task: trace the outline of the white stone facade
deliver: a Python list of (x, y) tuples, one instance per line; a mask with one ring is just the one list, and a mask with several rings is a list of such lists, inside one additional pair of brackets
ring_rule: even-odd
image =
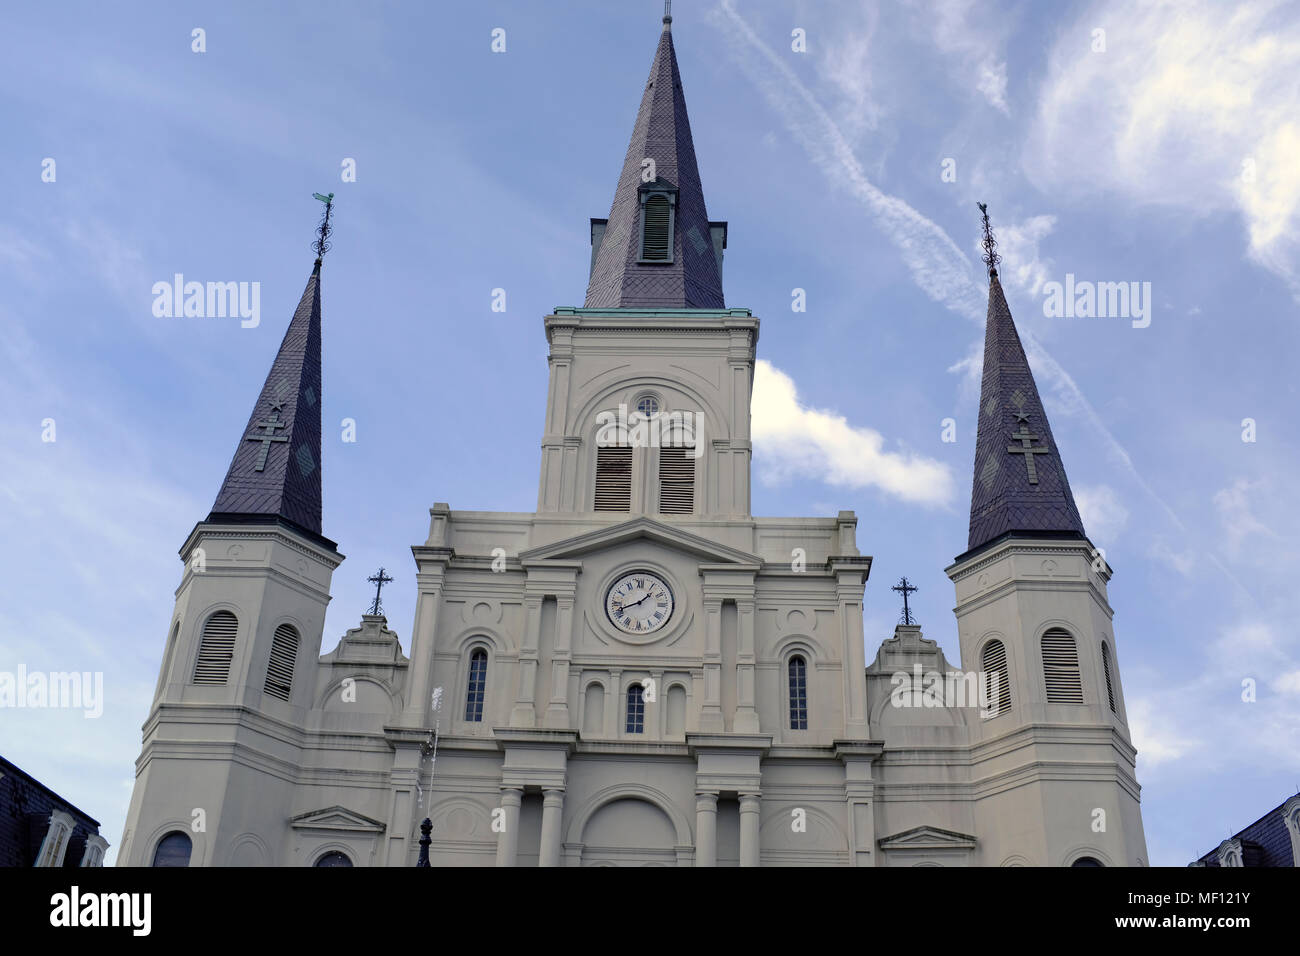
[[(342, 556), (287, 528), (199, 524), (182, 552), (186, 560), (118, 863), (149, 866), (163, 837), (181, 831), (192, 841), (190, 865), (311, 865), (339, 853), (355, 865), (410, 866), (416, 862), (420, 821), (432, 819), (432, 865), (1070, 865), (1083, 857), (1107, 865), (1144, 865), (1146, 853), (1106, 584), (1110, 571), (1080, 542), (1009, 539), (952, 565), (962, 671), (978, 671), (989, 640), (1004, 645), (1011, 706), (992, 718), (975, 706), (893, 706), (898, 673), (951, 671), (941, 651), (916, 628), (900, 626), (866, 666), (861, 603), (871, 560), (860, 553), (852, 511), (825, 518), (756, 518), (750, 515), (750, 401), (759, 322), (744, 310), (572, 310), (547, 317), (550, 377), (536, 514), (430, 510), (430, 536), (414, 549), (418, 594), (409, 661), (382, 617), (367, 617), (324, 657), (319, 653), (331, 575)], [(633, 448), (627, 511), (594, 511), (599, 415), (649, 399), (698, 423), (692, 514), (660, 514), (659, 448)], [(629, 571), (653, 574), (672, 590), (672, 613), (658, 631), (631, 635), (614, 626), (606, 609), (609, 586)], [(1075, 642), (1082, 702), (1048, 702), (1042, 646), (1051, 629), (1064, 629)], [(239, 622), (225, 683), (193, 682), (207, 622), (223, 609)], [(284, 624), (298, 636), (288, 700), (268, 692), (268, 668)], [(807, 727), (792, 726), (792, 665), (803, 660)], [(486, 656), (480, 720), (467, 702), (477, 652)], [(628, 690), (644, 685), (641, 730), (628, 732)]]

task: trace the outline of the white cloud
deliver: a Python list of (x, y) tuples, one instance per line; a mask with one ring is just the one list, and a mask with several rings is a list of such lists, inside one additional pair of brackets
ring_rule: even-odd
[(1199, 742), (1188, 736), (1166, 707), (1157, 705), (1150, 699), (1140, 698), (1129, 700), (1127, 710), (1128, 722), (1133, 742), (1138, 751), (1138, 762), (1140, 766), (1148, 767), (1176, 760), (1199, 748)]
[[(1039, 242), (1052, 232), (1056, 223), (1056, 217), (1052, 215), (1037, 215), (1019, 223), (1001, 224), (996, 228), (997, 249), (1002, 260), (999, 266), (999, 276), (1005, 284), (1011, 284), (1028, 293), (1037, 295), (1051, 275), (1052, 260), (1040, 257)], [(982, 256), (981, 239), (976, 237), (975, 247)]]
[(1007, 65), (999, 53), (1005, 37), (1002, 30), (997, 28), (998, 18), (990, 17), (987, 4), (976, 5), (975, 0), (932, 0), (921, 5), (919, 12), (930, 31), (936, 46), (948, 62), (956, 65), (959, 81), (973, 86), (992, 106), (1009, 115), (1007, 99)]
[(1276, 538), (1275, 532), (1255, 516), (1252, 509), (1252, 494), (1262, 488), (1263, 481), (1252, 481), (1243, 478), (1237, 480), (1229, 487), (1222, 489), (1215, 494), (1213, 500), (1226, 536), (1227, 555), (1234, 557), (1238, 555), (1245, 540), (1255, 534), (1268, 538)]
[[(1190, 0), (1174, 5), (1156, 0), (1105, 0), (1088, 8), (1074, 25), (1062, 32), (1052, 53), (1025, 155), (1025, 166), (1043, 189), (1114, 190), (1134, 202), (1153, 202), (1185, 207), (1201, 216), (1235, 209), (1247, 227), (1249, 256), (1285, 279), (1300, 296), (1300, 119), (1300, 18), (1278, 16), (1277, 2), (1226, 3), (1221, 0)], [(1106, 29), (1107, 51), (1091, 51), (1091, 30), (1100, 25)]]
[(752, 404), (752, 432), (755, 448), (755, 462), (764, 480), (775, 482), (798, 476), (819, 478), (829, 485), (854, 488), (873, 487), (902, 500), (923, 505), (944, 505), (952, 499), (955, 487), (953, 476), (945, 464), (913, 453), (886, 451), (884, 437), (873, 429), (851, 425), (842, 415), (801, 405), (793, 379), (763, 359), (756, 362)]
[(1094, 542), (1103, 546), (1111, 546), (1128, 523), (1129, 511), (1124, 506), (1115, 490), (1105, 485), (1083, 486), (1074, 489), (1074, 496), (1085, 528)]

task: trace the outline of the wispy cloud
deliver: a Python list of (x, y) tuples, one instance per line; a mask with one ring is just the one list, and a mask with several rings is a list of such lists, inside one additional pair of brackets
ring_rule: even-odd
[(756, 363), (752, 403), (755, 463), (763, 480), (777, 482), (793, 477), (818, 477), (829, 485), (854, 488), (873, 487), (903, 501), (924, 505), (944, 505), (951, 501), (956, 490), (952, 473), (945, 464), (910, 452), (886, 450), (884, 437), (873, 429), (852, 425), (842, 416), (830, 411), (811, 408), (801, 404), (793, 379), (763, 359)]
[[(1295, 294), (1300, 295), (1300, 106), (1300, 18), (1279, 16), (1281, 5), (1270, 0), (1230, 4), (1216, 0), (1192, 0), (1174, 5), (1157, 1), (1107, 0), (1089, 6), (1055, 43), (1025, 154), (1025, 166), (1043, 188), (1070, 191), (1114, 190), (1134, 203), (1158, 203), (1186, 208), (1194, 216), (1235, 209), (1246, 225), (1249, 257), (1286, 279)], [(1090, 33), (1098, 26), (1106, 30), (1106, 51), (1094, 53)]]

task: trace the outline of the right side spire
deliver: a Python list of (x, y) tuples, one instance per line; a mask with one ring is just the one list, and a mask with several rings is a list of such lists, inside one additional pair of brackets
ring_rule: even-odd
[(988, 309), (967, 553), (1012, 533), (1035, 537), (1087, 538), (1071, 492), (1062, 461), (998, 277), (997, 266), (999, 259), (984, 203), (979, 205), (983, 215), (985, 258), (989, 275)]

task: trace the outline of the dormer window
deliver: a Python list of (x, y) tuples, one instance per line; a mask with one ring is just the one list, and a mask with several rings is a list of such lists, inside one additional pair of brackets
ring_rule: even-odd
[(641, 237), (639, 261), (643, 263), (671, 263), (673, 259), (676, 191), (660, 188), (643, 188), (641, 192)]

